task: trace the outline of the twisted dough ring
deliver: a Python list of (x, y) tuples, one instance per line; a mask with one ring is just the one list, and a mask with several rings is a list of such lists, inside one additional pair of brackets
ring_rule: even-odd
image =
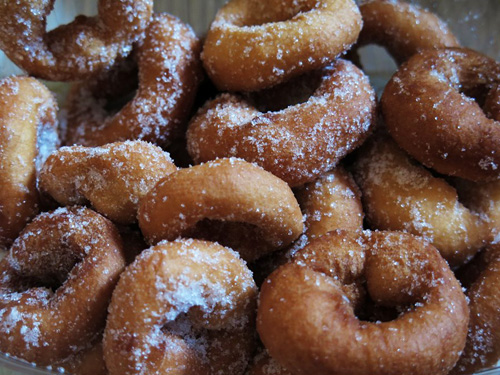
[(448, 49), (444, 50), (427, 50), (414, 56), (403, 65), (387, 84), (381, 100), (383, 117), (391, 134), (400, 146), (421, 163), (441, 173), (475, 181), (497, 180), (500, 176), (500, 126), (498, 121), (487, 118), (477, 102), (465, 94), (480, 98), (500, 83), (500, 64), (485, 56), (467, 49)]
[(187, 134), (188, 151), (196, 163), (212, 160), (218, 157), (234, 156), (256, 163), (293, 186), (297, 186), (312, 181), (328, 170), (335, 166), (338, 161), (364, 141), (367, 136), (373, 121), (375, 108), (375, 96), (366, 76), (349, 61), (337, 60), (332, 66), (324, 69), (320, 84), (313, 95), (304, 103), (294, 105), (280, 111), (262, 113), (248, 102), (234, 95), (223, 94), (205, 105), (190, 122)]
[(368, 222), (373, 229), (401, 230), (422, 236), (432, 243), (452, 266), (461, 265), (474, 256), (478, 250), (484, 246), (488, 236), (488, 226), (480, 215), (469, 209), (459, 202), (457, 191), (443, 179), (435, 177), (422, 166), (417, 164), (388, 137), (376, 137), (361, 151), (353, 168), (354, 175), (362, 192), (362, 198)]
[(138, 48), (137, 55), (139, 74), (139, 86), (135, 97), (130, 101), (116, 114), (107, 110), (104, 104), (108, 101), (109, 87), (114, 85), (113, 78), (105, 77), (89, 83), (80, 83), (73, 87), (68, 98), (68, 124), (66, 144), (80, 144), (88, 146), (95, 146), (117, 141), (140, 139), (164, 146), (177, 136), (181, 127), (187, 121), (201, 77), (201, 64), (199, 60), (200, 43), (193, 30), (174, 16), (163, 14), (154, 16), (146, 31), (145, 39)]
[[(388, 375), (447, 374), (459, 357), (467, 336), (468, 306), (460, 285), (444, 260), (433, 246), (410, 235), (397, 232), (339, 232), (329, 233), (313, 241), (295, 256), (294, 262), (282, 266), (265, 281), (261, 289), (257, 323), (259, 335), (273, 358), (295, 373), (314, 374), (381, 374)], [(378, 305), (400, 308), (402, 312), (394, 320), (371, 322), (358, 319), (354, 314), (363, 308), (364, 282), (369, 296)]]
[(256, 0), (232, 0), (219, 10), (209, 30), (203, 48), (202, 59), (208, 75), (220, 90), (239, 91), (253, 91), (269, 87), (306, 72), (323, 67), (349, 48), (355, 42), (361, 27), (361, 18), (356, 4), (351, 0), (298, 0), (290, 7), (290, 2), (281, 0), (260, 1)]
[(141, 141), (128, 141), (109, 144), (95, 148), (79, 146), (63, 147), (49, 156), (40, 174), (39, 188), (41, 192), (50, 195), (59, 203), (63, 205), (69, 205), (90, 203), (95, 210), (117, 223), (124, 224), (130, 224), (136, 222), (137, 211), (139, 202), (160, 179), (177, 170), (175, 166), (167, 153), (157, 146)]
[[(166, 177), (157, 184), (141, 202), (138, 214), (139, 225), (146, 239), (153, 245), (163, 239), (173, 240), (183, 235), (197, 224), (200, 220), (207, 219), (247, 223), (257, 226), (262, 232), (265, 239), (272, 245), (274, 249), (288, 245), (302, 233), (303, 227), (300, 208), (291, 190), (286, 183), (257, 166), (239, 159), (220, 159), (197, 166), (180, 170)], [(245, 260), (254, 259), (261, 256), (258, 248), (252, 253), (241, 255)]]
[(39, 194), (36, 188), (37, 175), (41, 166), (50, 152), (58, 146), (57, 125), (56, 117), (57, 105), (54, 97), (44, 85), (33, 78), (23, 77), (13, 77), (0, 80), (0, 249), (9, 246), (30, 219), (38, 213)]
[(109, 68), (117, 57), (125, 56), (131, 51), (133, 43), (137, 41), (148, 24), (152, 13), (153, 0), (98, 0), (98, 16), (94, 17), (79, 16), (72, 23), (60, 26), (50, 32), (46, 32), (46, 19), (53, 7), (55, 0), (40, 0), (35, 2), (27, 0), (0, 2), (0, 47), (12, 61), (32, 75), (45, 79), (59, 81), (81, 80)]
[(113, 294), (104, 339), (104, 350), (106, 363), (111, 375), (118, 374), (144, 374), (163, 373), (202, 374), (213, 375), (217, 374), (238, 375), (244, 372), (254, 345), (253, 324), (257, 290), (250, 271), (235, 252), (214, 243), (196, 240), (178, 240), (174, 242), (163, 242), (145, 251), (124, 272)]
[(0, 262), (1, 273), (0, 282), (0, 351), (26, 360), (44, 366), (59, 362), (82, 349), (104, 328), (107, 307), (114, 287), (125, 266), (125, 260), (119, 235), (113, 224), (98, 214), (88, 209), (74, 207), (59, 209), (53, 212), (41, 214), (26, 226), (12, 246), (9, 255)]

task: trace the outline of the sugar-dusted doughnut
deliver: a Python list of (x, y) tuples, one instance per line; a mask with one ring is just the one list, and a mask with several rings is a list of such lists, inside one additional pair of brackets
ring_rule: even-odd
[(481, 98), (500, 83), (500, 64), (482, 54), (466, 49), (443, 49), (441, 50), (427, 50), (414, 56), (403, 65), (387, 84), (381, 99), (383, 117), (391, 134), (402, 148), (423, 164), (441, 173), (475, 181), (494, 180), (500, 178), (500, 126), (498, 121), (488, 119), (474, 97)]
[[(408, 375), (447, 374), (457, 361), (465, 343), (469, 313), (465, 297), (459, 284), (446, 262), (432, 245), (411, 235), (399, 232), (354, 232), (336, 231), (315, 239), (295, 256), (294, 261), (279, 268), (262, 284), (257, 321), (259, 335), (272, 357), (293, 373), (313, 374)], [(395, 318), (384, 321), (369, 321), (358, 317), (369, 300), (382, 307), (395, 309)]]
[(279, 0), (232, 0), (220, 9), (211, 25), (204, 43), (202, 57), (205, 69), (211, 79), (220, 90), (239, 91), (253, 91), (269, 87), (305, 72), (323, 67), (348, 49), (356, 40), (362, 24), (358, 8), (353, 0), (299, 0), (291, 4), (287, 1)]
[(320, 83), (313, 95), (306, 101), (279, 111), (261, 112), (248, 101), (231, 94), (223, 94), (206, 104), (190, 122), (187, 134), (188, 150), (194, 161), (198, 163), (221, 157), (234, 156), (256, 163), (287, 182), (293, 187), (312, 181), (336, 165), (338, 161), (364, 141), (374, 120), (375, 102), (375, 94), (366, 76), (350, 62), (338, 59), (333, 65), (324, 69), (321, 73)]
[(469, 209), (460, 202), (456, 189), (443, 179), (436, 177), (429, 171), (412, 159), (389, 137), (380, 136), (372, 140), (359, 154), (352, 171), (362, 192), (362, 199), (368, 223), (372, 229), (401, 230), (422, 236), (431, 242), (453, 266), (458, 266), (474, 256), (477, 251), (484, 246), (488, 238), (488, 225), (480, 214)]
[[(146, 239), (153, 245), (163, 239), (173, 240), (183, 235), (194, 227), (201, 220), (206, 219), (245, 223), (258, 227), (266, 240), (274, 249), (288, 245), (302, 233), (303, 227), (301, 210), (292, 191), (285, 182), (259, 167), (239, 159), (230, 158), (217, 160), (175, 172), (161, 180), (141, 201), (138, 214), (139, 225)], [(253, 253), (241, 255), (245, 259), (254, 259), (262, 255), (257, 247)]]
[(84, 79), (110, 67), (117, 57), (125, 56), (132, 50), (132, 44), (138, 41), (151, 19), (153, 0), (98, 0), (98, 15), (94, 17), (78, 16), (73, 22), (50, 31), (46, 31), (47, 17), (53, 8), (55, 0), (44, 0), (35, 2), (27, 0), (20, 0), (15, 2), (6, 1), (0, 2), (0, 47), (12, 61), (32, 75), (45, 79), (60, 81), (74, 81)]
[(164, 373), (237, 375), (243, 374), (254, 346), (254, 325), (257, 290), (250, 271), (235, 252), (216, 243), (187, 239), (173, 242), (163, 242), (143, 252), (123, 273), (113, 295), (104, 337), (104, 351), (106, 364), (111, 374), (143, 374)]
[(88, 208), (72, 207), (41, 214), (25, 227), (12, 246), (9, 253), (0, 264), (0, 351), (43, 366), (57, 363), (87, 347), (88, 343), (101, 332), (104, 327), (109, 300), (119, 276), (125, 266), (125, 259), (122, 250), (122, 243), (118, 232), (111, 222)]
[(39, 196), (36, 186), (38, 172), (48, 154), (59, 145), (56, 116), (57, 106), (55, 99), (48, 89), (36, 79), (27, 77), (8, 77), (0, 80), (0, 245), (0, 249), (8, 247), (27, 223), (31, 219), (38, 213)]
[[(89, 146), (94, 146), (117, 141), (140, 139), (164, 146), (180, 133), (180, 128), (187, 122), (201, 77), (201, 64), (199, 59), (200, 43), (193, 30), (174, 16), (166, 14), (159, 14), (154, 16), (146, 31), (145, 39), (138, 47), (136, 55), (139, 77), (138, 88), (134, 98), (116, 113), (113, 109), (107, 109), (115, 80), (124, 78), (119, 74), (101, 77), (89, 82), (78, 83), (71, 90), (68, 99), (68, 124), (66, 144), (79, 144)], [(116, 94), (123, 95), (123, 91)]]
[(168, 154), (158, 147), (144, 141), (126, 141), (108, 144), (100, 147), (89, 147), (79, 146), (63, 147), (51, 154), (42, 168), (39, 185), (40, 191), (51, 196), (62, 205), (84, 204), (88, 202), (99, 212), (115, 222), (123, 224), (135, 223), (139, 202), (160, 179), (177, 170)]

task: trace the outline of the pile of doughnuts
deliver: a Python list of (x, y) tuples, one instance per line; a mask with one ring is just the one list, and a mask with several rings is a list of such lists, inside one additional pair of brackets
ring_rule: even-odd
[[(78, 375), (167, 374), (270, 375), (332, 374), (341, 375), (466, 375), (495, 365), (500, 359), (500, 63), (461, 45), (443, 21), (426, 10), (395, 0), (368, 0), (358, 6), (353, 0), (230, 0), (217, 13), (206, 35), (200, 39), (189, 26), (170, 14), (153, 14), (153, 0), (99, 0), (97, 17), (79, 16), (71, 23), (46, 32), (46, 20), (54, 1), (0, 3), (0, 48), (27, 74), (0, 79), (0, 259), (0, 352), (37, 366)], [(384, 46), (399, 66), (378, 100), (356, 51), (371, 42)], [(56, 99), (38, 78), (71, 83), (60, 112)]]

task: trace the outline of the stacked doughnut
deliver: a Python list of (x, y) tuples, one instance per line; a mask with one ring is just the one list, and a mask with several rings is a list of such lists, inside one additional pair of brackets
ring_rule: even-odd
[[(500, 357), (500, 253), (498, 243), (500, 232), (500, 63), (461, 46), (440, 18), (416, 6), (392, 0), (371, 0), (359, 6), (352, 0), (231, 0), (220, 9), (202, 42), (184, 22), (169, 14), (153, 14), (151, 0), (99, 0), (97, 17), (77, 17), (73, 23), (45, 32), (46, 20), (53, 1), (0, 3), (0, 48), (28, 74), (0, 80), (0, 248), (9, 251), (0, 262), (0, 352), (38, 365), (79, 375), (157, 374), (336, 374), (425, 375), (467, 374), (492, 366)], [(400, 66), (383, 93), (380, 105), (356, 54), (357, 49), (372, 42), (384, 46)], [(51, 92), (36, 78), (72, 82), (61, 113)]]

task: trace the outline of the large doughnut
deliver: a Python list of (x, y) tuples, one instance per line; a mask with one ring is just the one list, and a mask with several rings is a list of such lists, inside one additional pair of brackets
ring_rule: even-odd
[(174, 16), (166, 14), (160, 14), (155, 16), (146, 31), (145, 39), (138, 48), (137, 55), (139, 74), (138, 90), (134, 98), (116, 113), (106, 108), (110, 90), (107, 86), (114, 85), (113, 76), (76, 84), (72, 89), (68, 98), (68, 124), (66, 144), (79, 144), (89, 146), (95, 146), (117, 141), (140, 139), (164, 146), (179, 135), (182, 126), (187, 122), (201, 77), (201, 64), (199, 59), (200, 43), (193, 30)]
[(488, 91), (500, 83), (500, 64), (485, 56), (471, 50), (463, 49), (447, 49), (443, 50), (427, 50), (414, 56), (403, 65), (387, 84), (381, 100), (383, 117), (391, 134), (402, 148), (423, 164), (441, 173), (475, 181), (494, 180), (500, 178), (500, 125), (498, 121), (487, 118), (478, 103), (469, 94), (481, 100)]
[(121, 240), (117, 231), (113, 224), (98, 214), (86, 208), (60, 208), (53, 212), (40, 214), (23, 230), (12, 246), (8, 255), (0, 264), (0, 351), (43, 366), (57, 363), (87, 347), (88, 343), (101, 332), (104, 327), (108, 305), (114, 287), (125, 266)]
[(151, 17), (153, 0), (98, 0), (98, 16), (94, 17), (78, 16), (72, 23), (60, 26), (52, 31), (46, 32), (46, 18), (53, 8), (55, 0), (42, 0), (38, 1), (20, 0), (15, 2), (7, 1), (0, 2), (0, 47), (12, 61), (32, 75), (45, 79), (59, 81), (74, 81), (84, 79), (110, 67), (117, 57), (125, 56), (131, 51), (133, 43), (139, 40)]
[(188, 151), (196, 163), (212, 160), (218, 157), (235, 156), (256, 163), (287, 182), (293, 187), (312, 181), (336, 165), (338, 161), (364, 141), (374, 120), (375, 94), (365, 75), (349, 61), (337, 60), (332, 66), (324, 69), (319, 87), (307, 101), (279, 111), (262, 113), (249, 102), (231, 94), (223, 94), (205, 105), (190, 122), (187, 134)]
[(432, 173), (414, 161), (389, 138), (380, 136), (374, 139), (362, 149), (352, 169), (356, 180), (362, 192), (362, 198), (367, 220), (372, 229), (397, 230), (406, 231), (423, 237), (430, 241), (453, 266), (461, 265), (474, 256), (477, 251), (484, 246), (488, 237), (488, 225), (480, 214), (469, 209), (460, 202), (456, 189), (443, 179), (433, 176)]
[(299, 0), (292, 3), (281, 0), (232, 0), (220, 9), (211, 25), (203, 47), (202, 59), (208, 75), (220, 90), (239, 91), (253, 91), (269, 87), (305, 72), (323, 67), (345, 51), (355, 42), (361, 27), (361, 18), (356, 4), (351, 0)]
[(459, 43), (445, 23), (434, 14), (415, 5), (406, 3), (402, 1), (386, 0), (373, 0), (362, 3), (359, 8), (363, 19), (363, 27), (355, 46), (357, 48), (373, 43), (384, 47), (393, 58), (400, 64), (407, 60), (414, 54), (423, 50), (450, 47), (458, 47)]
[(7, 248), (16, 237), (30, 219), (38, 213), (39, 196), (36, 186), (38, 173), (41, 166), (50, 152), (58, 146), (57, 123), (56, 119), (57, 107), (55, 99), (48, 89), (34, 78), (22, 77), (11, 77), (0, 80), (0, 249)]
[(42, 193), (49, 195), (62, 205), (81, 205), (89, 202), (93, 208), (113, 221), (122, 224), (130, 224), (136, 222), (137, 211), (139, 202), (156, 184), (160, 180), (177, 169), (167, 153), (157, 146), (141, 141), (127, 141), (108, 144), (101, 147), (87, 147), (79, 146), (63, 147), (51, 154), (44, 165), (40, 174), (39, 188)]
[[(221, 159), (175, 172), (161, 180), (140, 203), (138, 215), (139, 225), (146, 239), (153, 245), (163, 239), (173, 240), (183, 235), (203, 219), (218, 220), (251, 224), (259, 228), (267, 242), (275, 248), (287, 246), (303, 232), (302, 215), (298, 204), (291, 190), (286, 183), (259, 167), (242, 160), (229, 158), (231, 159)], [(243, 254), (242, 257), (247, 260), (261, 256), (260, 249), (256, 248), (253, 253)]]
[(122, 275), (113, 295), (104, 337), (104, 351), (106, 364), (111, 374), (143, 374), (164, 373), (222, 375), (234, 375), (243, 374), (254, 346), (254, 319), (257, 290), (250, 271), (236, 253), (215, 243), (189, 239), (161, 243), (143, 252)]
[[(292, 372), (298, 374), (379, 375), (444, 375), (454, 366), (465, 344), (469, 311), (461, 287), (448, 266), (437, 250), (426, 242), (408, 234), (397, 232), (349, 232), (340, 231), (329, 233), (316, 239), (295, 256), (294, 262), (282, 266), (265, 281), (261, 289), (257, 323), (259, 335), (272, 357)], [(369, 299), (382, 306), (398, 309), (395, 319), (373, 322), (359, 319), (356, 314), (363, 308), (363, 299)]]

